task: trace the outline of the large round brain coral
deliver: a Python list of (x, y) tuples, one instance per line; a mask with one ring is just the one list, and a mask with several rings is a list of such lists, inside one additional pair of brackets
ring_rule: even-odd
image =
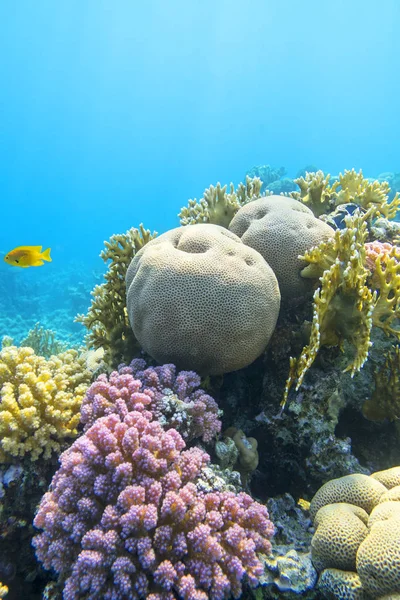
[(275, 328), (280, 305), (280, 293), (276, 277), (259, 253), (243, 244), (238, 237), (224, 228), (216, 225), (198, 224), (174, 229), (149, 242), (132, 260), (127, 273), (127, 306), (129, 319), (136, 337), (146, 352), (161, 363), (172, 362), (180, 368), (193, 369), (203, 374), (220, 374), (243, 368), (255, 360), (264, 350)]
[(43, 497), (34, 524), (43, 531), (34, 540), (37, 556), (47, 569), (55, 569), (64, 585), (63, 600), (136, 600), (140, 599), (155, 600), (218, 600), (241, 597), (243, 577), (254, 586), (264, 571), (256, 552), (269, 552), (273, 529), (266, 508), (244, 493), (220, 492), (205, 493), (198, 490), (195, 484), (202, 468), (210, 459), (201, 449), (184, 450), (185, 442), (175, 429), (165, 431), (148, 411), (120, 414), (115, 413), (101, 418), (60, 457), (61, 467), (54, 477), (49, 492)]
[(282, 298), (300, 295), (310, 288), (310, 284), (300, 277), (300, 271), (306, 265), (298, 257), (311, 248), (328, 239), (334, 235), (334, 230), (328, 225), (315, 217), (310, 209), (300, 202), (287, 197), (271, 195), (253, 201), (241, 207), (229, 225), (229, 229), (241, 238), (244, 243), (258, 251), (272, 268), (278, 280)]
[(0, 462), (6, 462), (12, 457), (21, 457), (28, 453), (33, 461), (43, 454), (44, 458), (49, 458), (53, 451), (59, 452), (64, 438), (76, 437), (80, 416), (81, 401), (93, 375), (86, 368), (84, 359), (73, 349), (47, 359), (37, 356), (32, 348), (26, 347), (19, 348), (11, 346), (3, 349), (0, 353)]

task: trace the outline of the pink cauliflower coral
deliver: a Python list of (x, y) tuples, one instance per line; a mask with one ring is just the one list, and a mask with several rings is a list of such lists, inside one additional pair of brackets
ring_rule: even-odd
[(34, 539), (37, 557), (47, 569), (54, 569), (64, 583), (63, 600), (124, 600), (128, 599), (169, 600), (180, 598), (184, 600), (220, 600), (231, 597), (240, 598), (244, 577), (255, 586), (263, 570), (256, 552), (268, 553), (273, 529), (266, 508), (244, 493), (236, 494), (229, 492), (203, 493), (195, 485), (196, 479), (210, 458), (199, 448), (184, 450), (185, 442), (175, 429), (165, 431), (157, 421), (153, 421), (151, 412), (143, 410), (120, 414), (115, 413), (101, 418), (60, 457), (61, 467), (54, 477), (49, 491), (42, 499), (34, 524), (43, 531)]
[(81, 420), (86, 430), (100, 417), (115, 413), (126, 414), (130, 411), (149, 409), (165, 429), (176, 428), (186, 441), (199, 437), (205, 442), (210, 442), (221, 430), (218, 407), (214, 399), (199, 388), (200, 384), (200, 377), (192, 371), (182, 371), (176, 374), (176, 367), (171, 364), (155, 367), (147, 367), (143, 359), (134, 359), (129, 366), (121, 365), (118, 370), (111, 373), (108, 379), (104, 373), (89, 387), (81, 407)]

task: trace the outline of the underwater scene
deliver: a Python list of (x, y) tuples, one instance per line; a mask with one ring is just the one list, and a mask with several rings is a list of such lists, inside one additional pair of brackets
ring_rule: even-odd
[(400, 3), (396, 0), (338, 0), (334, 3), (311, 0), (205, 0), (201, 2), (112, 0), (0, 2), (0, 205), (0, 598), (12, 600), (400, 600), (400, 51)]

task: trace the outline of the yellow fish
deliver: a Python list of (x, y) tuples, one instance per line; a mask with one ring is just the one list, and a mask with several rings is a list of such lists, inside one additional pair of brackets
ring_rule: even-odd
[(40, 266), (44, 264), (44, 261), (51, 262), (50, 251), (52, 249), (48, 248), (42, 252), (42, 246), (20, 246), (8, 252), (4, 258), (5, 262), (13, 266), (25, 268), (33, 266)]

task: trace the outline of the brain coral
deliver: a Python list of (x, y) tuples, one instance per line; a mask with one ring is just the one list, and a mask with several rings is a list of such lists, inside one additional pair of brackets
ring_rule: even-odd
[(334, 231), (330, 226), (316, 218), (310, 209), (300, 202), (287, 197), (272, 195), (255, 200), (244, 206), (239, 210), (229, 225), (229, 229), (241, 238), (244, 243), (258, 251), (272, 268), (278, 280), (281, 293), (283, 298), (304, 293), (309, 287), (309, 283), (300, 277), (300, 271), (306, 264), (297, 257), (310, 248), (334, 236)]
[(388, 490), (383, 484), (369, 476), (361, 474), (353, 474), (330, 480), (321, 487), (314, 496), (311, 502), (310, 509), (311, 517), (314, 518), (318, 510), (323, 506), (329, 504), (345, 502), (363, 508), (366, 512), (370, 513), (374, 506), (378, 504), (380, 497)]
[(83, 397), (91, 379), (91, 372), (86, 369), (84, 360), (74, 349), (47, 359), (36, 355), (32, 348), (26, 347), (19, 348), (11, 346), (3, 349), (0, 353), (0, 462), (4, 462), (13, 457), (22, 457), (28, 452), (32, 460), (36, 460), (42, 453), (48, 459), (53, 451), (60, 451), (62, 441), (66, 438), (76, 436), (80, 417), (80, 408)]
[(344, 503), (324, 505), (317, 513), (314, 522), (316, 529), (311, 545), (311, 552), (313, 564), (318, 571), (328, 568), (335, 568), (354, 572), (356, 564), (356, 553), (361, 543), (368, 534), (368, 529), (366, 524), (368, 520), (368, 515), (362, 508)]
[[(315, 516), (314, 523), (317, 528), (312, 540), (312, 560), (317, 570), (322, 571), (319, 582), (319, 588), (327, 599), (347, 600), (393, 600), (400, 595), (400, 497), (397, 492), (399, 473), (398, 466), (386, 471), (378, 472), (369, 477), (364, 475), (349, 475), (329, 482), (320, 488), (311, 503), (311, 511)], [(337, 503), (344, 499), (351, 503), (346, 505)], [(360, 518), (358, 524), (353, 520), (356, 516)], [(345, 557), (350, 557), (349, 563), (344, 562)], [(347, 507), (347, 517), (343, 507)], [(322, 507), (314, 514), (318, 506)], [(354, 513), (350, 519), (350, 511)]]
[(180, 368), (193, 369), (203, 374), (220, 374), (243, 368), (255, 360), (264, 350), (274, 330), (280, 306), (280, 293), (276, 277), (259, 253), (243, 244), (237, 236), (220, 226), (207, 224), (197, 224), (174, 229), (149, 242), (132, 260), (127, 273), (127, 306), (129, 318), (135, 335), (146, 352), (161, 363), (172, 362)]

